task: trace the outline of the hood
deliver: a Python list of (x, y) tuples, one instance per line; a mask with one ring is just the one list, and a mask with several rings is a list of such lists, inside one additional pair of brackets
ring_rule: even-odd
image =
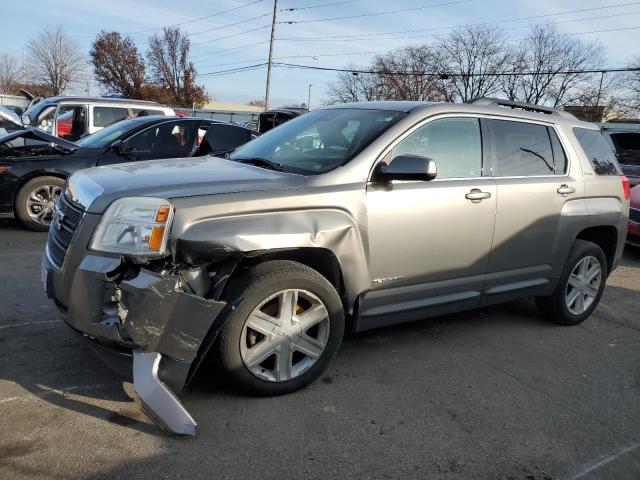
[(16, 128), (21, 129), (23, 128), (20, 118), (16, 113), (0, 105), (0, 119), (6, 120), (11, 122), (11, 123), (15, 124)]
[(79, 148), (77, 144), (52, 135), (39, 129), (32, 127), (22, 127), (23, 129), (0, 137), (0, 143), (5, 143), (20, 138), (27, 140), (33, 140), (47, 143), (60, 148), (66, 151), (74, 151)]
[(72, 200), (89, 212), (100, 213), (116, 199), (129, 196), (154, 196), (164, 198), (171, 198), (262, 190), (269, 190), (298, 187), (305, 185), (305, 176), (274, 171), (225, 159), (208, 156), (206, 157), (143, 161), (88, 169), (73, 173), (68, 182), (68, 194)]

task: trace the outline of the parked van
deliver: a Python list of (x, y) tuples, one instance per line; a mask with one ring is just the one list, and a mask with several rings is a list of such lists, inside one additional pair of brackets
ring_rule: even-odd
[(49, 97), (33, 103), (22, 116), (22, 123), (26, 126), (32, 126), (64, 139), (74, 141), (85, 135), (94, 133), (109, 125), (126, 118), (142, 115), (156, 115), (175, 116), (175, 111), (171, 108), (164, 106), (155, 102), (114, 98), (92, 97), (78, 97), (66, 96), (64, 97)]

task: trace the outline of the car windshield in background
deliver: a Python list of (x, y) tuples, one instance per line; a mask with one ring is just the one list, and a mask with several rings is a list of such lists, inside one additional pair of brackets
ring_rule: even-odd
[(348, 162), (372, 141), (406, 115), (402, 112), (365, 109), (340, 109), (319, 110), (305, 114), (278, 127), (253, 140), (230, 155), (230, 159), (241, 162), (253, 162), (257, 165), (276, 165), (284, 171), (307, 174), (317, 174), (329, 171)]
[(80, 147), (85, 148), (106, 148), (106, 147), (136, 126), (140, 124), (140, 120), (134, 119), (123, 120), (105, 128), (77, 142)]

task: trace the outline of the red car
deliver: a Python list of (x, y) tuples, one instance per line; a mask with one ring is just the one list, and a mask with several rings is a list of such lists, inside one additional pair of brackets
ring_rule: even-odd
[(640, 247), (640, 184), (631, 189), (630, 194), (630, 206), (628, 226), (628, 230), (627, 243), (635, 246)]

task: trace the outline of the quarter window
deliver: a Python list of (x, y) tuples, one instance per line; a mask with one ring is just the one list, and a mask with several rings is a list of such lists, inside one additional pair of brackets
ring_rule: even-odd
[(522, 122), (517, 122), (501, 120), (493, 120), (492, 123), (496, 147), (497, 161), (497, 176), (530, 176), (551, 175), (556, 172), (550, 135), (546, 126)]
[(438, 179), (447, 178), (462, 178), (479, 177), (482, 173), (482, 147), (480, 126), (478, 118), (444, 118), (429, 122), (413, 132), (394, 147), (384, 160), (388, 162), (399, 155), (414, 155), (432, 158), (436, 163)]
[(93, 110), (93, 125), (96, 127), (104, 127), (126, 118), (129, 116), (129, 112), (127, 108), (113, 107), (102, 107), (96, 106)]
[(586, 155), (590, 161), (597, 175), (621, 175), (621, 170), (613, 153), (607, 144), (599, 130), (594, 130), (575, 127), (573, 130), (576, 137)]

